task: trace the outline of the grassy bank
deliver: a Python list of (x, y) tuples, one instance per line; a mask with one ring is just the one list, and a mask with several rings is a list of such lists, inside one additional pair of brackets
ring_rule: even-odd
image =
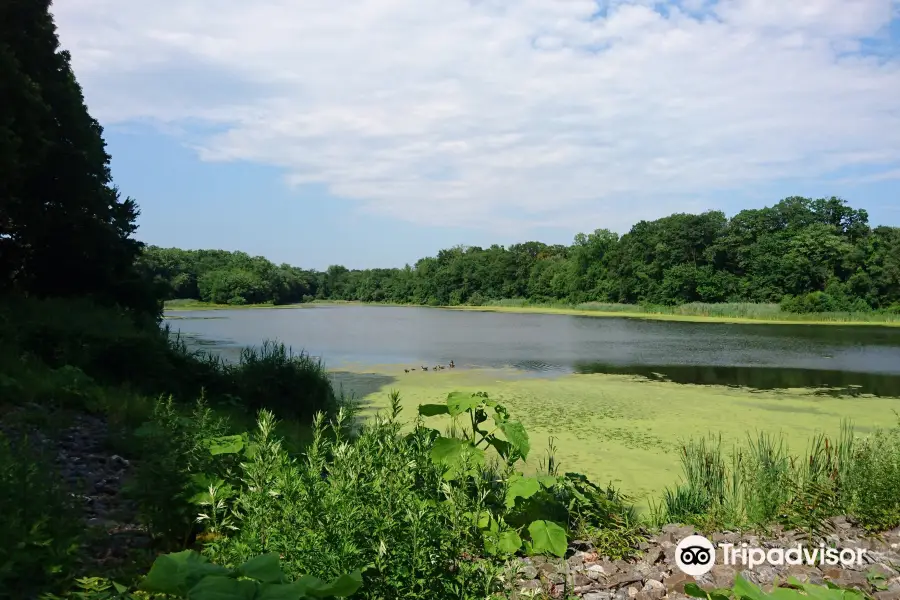
[(676, 306), (651, 306), (620, 304), (594, 303), (567, 304), (563, 303), (536, 303), (525, 300), (491, 301), (482, 306), (465, 306), (447, 307), (459, 310), (559, 314), (582, 316), (636, 318), (696, 322), (793, 324), (825, 325), (829, 324), (850, 325), (873, 325), (900, 326), (900, 314), (874, 311), (865, 312), (815, 313), (787, 313), (776, 304), (734, 303), (693, 303)]
[[(691, 322), (732, 323), (745, 324), (832, 325), (900, 326), (900, 314), (883, 312), (787, 313), (776, 304), (730, 303), (712, 304), (694, 303), (677, 306), (649, 306), (622, 304), (592, 303), (571, 304), (561, 303), (537, 303), (525, 300), (491, 301), (479, 306), (458, 305), (454, 306), (435, 306), (430, 308), (472, 311), (571, 315), (576, 316), (631, 318)], [(385, 303), (368, 303), (352, 301), (316, 301), (302, 304), (280, 305), (263, 304), (237, 305), (213, 304), (190, 300), (175, 300), (164, 303), (167, 314), (181, 311), (265, 308), (302, 308), (333, 305), (412, 306), (421, 305)]]

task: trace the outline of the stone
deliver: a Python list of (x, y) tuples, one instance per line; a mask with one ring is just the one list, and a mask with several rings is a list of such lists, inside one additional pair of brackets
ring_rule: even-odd
[(777, 572), (775, 568), (769, 565), (761, 565), (755, 568), (759, 582), (767, 584), (773, 582), (777, 576)]
[(608, 574), (604, 567), (600, 564), (591, 564), (589, 565), (585, 565), (585, 572), (593, 578), (597, 578)]
[(669, 593), (675, 592), (683, 594), (685, 584), (690, 583), (696, 583), (695, 578), (682, 572), (676, 572), (666, 579), (664, 583), (666, 588)]
[(540, 575), (548, 577), (552, 577), (559, 574), (559, 567), (552, 563), (544, 562), (538, 566), (538, 570)]
[(583, 600), (611, 600), (613, 595), (608, 592), (588, 592), (582, 596)]
[(715, 564), (709, 574), (712, 580), (713, 585), (718, 588), (730, 587), (734, 582), (737, 573), (733, 566), (721, 564)]
[(666, 587), (662, 582), (652, 579), (646, 581), (645, 585), (641, 591), (649, 600), (657, 600), (665, 596), (667, 591)]
[(606, 581), (603, 587), (610, 588), (617, 588), (626, 586), (635, 583), (641, 583), (643, 579), (641, 575), (633, 572), (624, 572), (613, 576)]
[(536, 579), (538, 576), (538, 570), (532, 565), (528, 564), (520, 567), (519, 572), (523, 579)]
[(640, 591), (640, 589), (634, 586), (630, 586), (626, 588), (626, 594), (628, 598), (635, 598), (638, 594)]
[(892, 591), (888, 590), (889, 591), (879, 591), (874, 593), (873, 595), (876, 600), (900, 600), (900, 590), (896, 590)]

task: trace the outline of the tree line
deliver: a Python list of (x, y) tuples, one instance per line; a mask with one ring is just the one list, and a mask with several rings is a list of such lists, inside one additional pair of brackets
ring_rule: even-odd
[(576, 235), (571, 245), (550, 245), (534, 241), (504, 246), (448, 248), (405, 267), (355, 270), (333, 264), (323, 272), (303, 269), (238, 252), (147, 247), (137, 262), (164, 297), (230, 304), (307, 302), (316, 299), (444, 305), (481, 304), (494, 300), (518, 298), (538, 302), (599, 302), (673, 305), (692, 302), (791, 302), (796, 310), (867, 310), (888, 308), (900, 304), (900, 227), (869, 227), (867, 211), (850, 207), (844, 199), (788, 197), (771, 207), (743, 210), (729, 220), (721, 211), (672, 215), (652, 221), (641, 221), (622, 237), (606, 229)]

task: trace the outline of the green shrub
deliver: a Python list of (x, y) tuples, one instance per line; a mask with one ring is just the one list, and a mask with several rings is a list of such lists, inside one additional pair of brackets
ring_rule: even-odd
[(140, 517), (152, 535), (159, 537), (166, 546), (185, 547), (197, 531), (196, 523), (199, 504), (212, 485), (229, 476), (230, 470), (236, 467), (236, 450), (244, 445), (241, 436), (227, 436), (228, 428), (226, 421), (214, 415), (202, 399), (198, 400), (192, 413), (185, 417), (170, 397), (158, 400), (151, 419), (136, 431), (140, 457), (133, 477), (128, 483), (126, 491), (138, 504)]
[(781, 303), (781, 307), (784, 312), (793, 313), (815, 313), (836, 312), (841, 310), (839, 303), (830, 295), (820, 291), (810, 293), (796, 296), (786, 296)]
[(900, 525), (900, 424), (889, 430), (878, 430), (869, 438), (858, 442), (847, 477), (846, 485), (849, 503), (852, 512), (866, 528), (878, 531), (886, 530)]
[(306, 422), (319, 412), (329, 415), (335, 414), (344, 401), (336, 394), (327, 371), (321, 360), (315, 358), (304, 352), (295, 354), (283, 344), (266, 340), (259, 348), (243, 348), (239, 364), (229, 368), (233, 383), (233, 394), (240, 398), (243, 405), (255, 412), (262, 408), (268, 408), (282, 418), (298, 418)]
[(341, 413), (327, 430), (321, 413), (316, 420), (314, 441), (299, 460), (290, 459), (273, 434), (275, 423), (272, 413), (262, 411), (240, 472), (240, 491), (228, 510), (238, 531), (212, 536), (204, 551), (222, 564), (235, 566), (255, 555), (274, 552), (282, 556), (288, 576), (312, 573), (325, 578), (338, 577), (349, 569), (365, 569), (366, 584), (359, 597), (367, 598), (458, 598), (462, 589), (484, 598), (497, 583), (490, 564), (460, 558), (466, 553), (472, 556), (479, 548), (480, 537), (477, 526), (478, 503), (467, 494), (448, 486), (429, 456), (433, 439), (423, 427), (403, 436), (395, 394), (393, 411), (368, 423), (353, 441), (343, 438), (345, 414)]
[(37, 592), (48, 591), (64, 581), (73, 565), (81, 528), (76, 510), (58, 472), (49, 459), (25, 439), (10, 441), (0, 432), (0, 598), (20, 599), (30, 597)]

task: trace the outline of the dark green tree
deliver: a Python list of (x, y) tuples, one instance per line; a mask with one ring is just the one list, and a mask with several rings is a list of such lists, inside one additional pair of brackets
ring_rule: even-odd
[(145, 313), (159, 315), (160, 305), (140, 270), (134, 267), (143, 245), (133, 238), (139, 209), (131, 198), (123, 199), (112, 183), (108, 156), (99, 123), (88, 114), (80, 87), (71, 69), (69, 52), (61, 51), (48, 0), (7, 0), (0, 4), (0, 107), (0, 164), (4, 173), (0, 188), (0, 284), (6, 289), (38, 296), (90, 296), (102, 302), (118, 304)]

